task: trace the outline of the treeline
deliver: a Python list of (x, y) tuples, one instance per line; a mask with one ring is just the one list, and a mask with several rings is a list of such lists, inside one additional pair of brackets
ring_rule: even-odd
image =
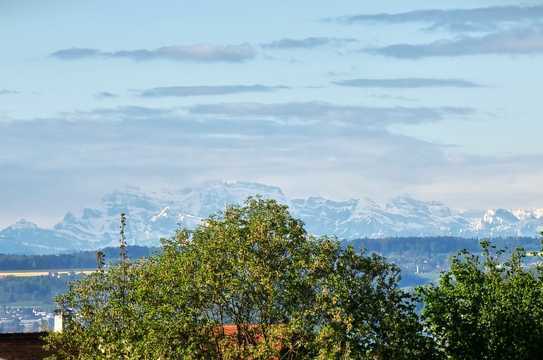
[[(407, 255), (424, 256), (429, 256), (439, 254), (453, 254), (465, 249), (471, 252), (480, 252), (480, 239), (472, 238), (446, 237), (396, 237), (392, 238), (372, 239), (368, 238), (345, 241), (343, 245), (351, 245), (357, 250), (366, 249), (369, 253), (374, 252), (385, 255), (403, 253)], [(541, 240), (537, 238), (521, 237), (491, 238), (492, 243), (498, 248), (511, 250), (520, 247), (530, 251), (541, 249)]]
[[(404, 254), (408, 256), (432, 256), (438, 254), (453, 254), (464, 249), (473, 252), (480, 252), (479, 239), (471, 238), (447, 237), (396, 237), (394, 238), (370, 239), (370, 238), (351, 240), (342, 242), (344, 246), (352, 246), (358, 251), (364, 249), (371, 253), (377, 253), (387, 256), (391, 254)], [(12, 255), (0, 254), (0, 270), (24, 270), (47, 269), (71, 269), (92, 268), (96, 267), (96, 251), (83, 251), (69, 254), (49, 255)], [(499, 248), (513, 249), (521, 247), (527, 250), (539, 250), (541, 243), (538, 238), (518, 237), (492, 239), (492, 243)], [(128, 246), (128, 253), (131, 260), (150, 256), (160, 248), (139, 246)], [(102, 250), (105, 254), (108, 262), (119, 262), (119, 252), (118, 248), (109, 247)]]
[[(38, 270), (71, 269), (92, 268), (96, 267), (96, 251), (83, 251), (69, 254), (49, 255), (12, 255), (0, 254), (0, 270)], [(148, 257), (158, 250), (155, 248), (138, 246), (129, 246), (128, 253), (131, 259), (138, 259), (144, 257)], [(119, 259), (119, 248), (108, 247), (102, 250), (105, 254), (107, 262), (117, 263)]]

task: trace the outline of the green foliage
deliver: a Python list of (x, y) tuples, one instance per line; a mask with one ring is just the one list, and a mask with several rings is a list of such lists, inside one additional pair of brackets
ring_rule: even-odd
[(64, 333), (49, 335), (48, 346), (58, 359), (211, 359), (270, 359), (397, 359), (430, 358), (431, 342), (422, 334), (411, 296), (398, 289), (399, 269), (378, 256), (367, 256), (350, 248), (342, 249), (336, 240), (328, 238), (315, 239), (307, 234), (301, 221), (291, 217), (287, 209), (273, 200), (249, 199), (244, 205), (227, 208), (224, 213), (209, 218), (193, 232), (179, 230), (172, 239), (163, 240), (163, 252), (148, 259), (133, 263), (129, 262), (100, 271), (72, 285), (69, 291), (58, 299), (59, 306), (67, 316)]
[(483, 250), (482, 256), (476, 256), (467, 251), (463, 251), (453, 258), (450, 270), (442, 274), (438, 285), (419, 288), (419, 293), (424, 306), (422, 314), (426, 330), (434, 336), (442, 353), (450, 359), (539, 359), (543, 353), (543, 290), (542, 267), (529, 268), (523, 266), (524, 250), (518, 248), (506, 260), (502, 259), (503, 251), (498, 251), (487, 241), (482, 241), (481, 245)]

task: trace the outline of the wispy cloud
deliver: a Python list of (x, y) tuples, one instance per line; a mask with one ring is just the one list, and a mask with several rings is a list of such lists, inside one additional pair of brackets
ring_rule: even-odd
[(256, 49), (250, 44), (245, 43), (236, 45), (215, 45), (205, 44), (181, 45), (162, 47), (155, 49), (120, 50), (110, 52), (87, 48), (75, 48), (63, 49), (53, 52), (50, 56), (63, 60), (77, 60), (93, 58), (106, 58), (110, 59), (119, 58), (124, 58), (136, 61), (148, 61), (161, 59), (175, 61), (202, 62), (243, 62), (252, 59), (256, 56)]
[(77, 60), (96, 57), (106, 56), (106, 53), (103, 53), (96, 49), (84, 48), (78, 48), (74, 47), (72, 48), (59, 50), (52, 53), (51, 56), (63, 60)]
[(62, 122), (94, 125), (110, 123), (115, 124), (141, 122), (142, 126), (159, 128), (166, 124), (177, 127), (185, 133), (214, 134), (214, 136), (229, 134), (238, 136), (253, 135), (263, 136), (290, 135), (309, 137), (317, 137), (343, 134), (350, 136), (362, 131), (384, 130), (393, 125), (415, 125), (438, 122), (446, 119), (465, 118), (473, 114), (475, 110), (464, 107), (418, 107), (384, 106), (380, 107), (340, 105), (324, 102), (255, 103), (215, 103), (194, 105), (182, 108), (166, 108), (135, 106), (103, 107), (87, 111), (78, 111), (60, 114), (56, 119), (40, 119), (35, 123), (53, 123)]
[(116, 107), (104, 107), (98, 108), (88, 111), (84, 111), (64, 112), (59, 114), (59, 117), (51, 119), (43, 119), (49, 121), (82, 121), (86, 123), (94, 123), (109, 122), (118, 123), (124, 121), (147, 120), (168, 118), (174, 114), (174, 110), (167, 108), (159, 108), (139, 106), (120, 106)]
[(267, 43), (260, 45), (265, 48), (272, 49), (280, 50), (295, 49), (311, 49), (319, 47), (328, 46), (341, 46), (357, 42), (357, 40), (353, 38), (344, 38), (322, 37), (307, 37), (309, 38), (298, 39), (286, 38), (279, 40)]
[(289, 88), (286, 86), (271, 86), (256, 84), (252, 85), (232, 85), (210, 86), (181, 86), (159, 87), (152, 88), (139, 91), (139, 95), (143, 97), (153, 98), (162, 97), (188, 97), (197, 96), (220, 95), (236, 94), (241, 93), (270, 92)]
[(20, 93), (17, 91), (5, 89), (0, 89), (0, 96), (3, 95), (15, 95)]
[(374, 107), (337, 105), (324, 102), (294, 102), (288, 103), (265, 104), (261, 103), (241, 103), (203, 104), (190, 107), (189, 113), (197, 115), (208, 115), (233, 118), (245, 118), (273, 120), (282, 125), (311, 126), (318, 124), (318, 129), (326, 132), (330, 131), (348, 132), (359, 129), (383, 129), (391, 125), (400, 124), (412, 124), (431, 123), (451, 117), (460, 117), (472, 114), (473, 110), (469, 108), (457, 107)]
[(368, 97), (381, 100), (390, 100), (399, 101), (414, 102), (419, 100), (419, 99), (411, 97), (400, 96), (396, 95), (384, 94), (369, 94)]
[(341, 86), (365, 88), (431, 88), (442, 87), (465, 88), (469, 88), (482, 87), (479, 84), (469, 81), (461, 79), (446, 79), (424, 78), (405, 78), (383, 79), (372, 79), (362, 78), (360, 79), (353, 79), (334, 81), (333, 84)]
[(492, 54), (499, 55), (515, 55), (538, 54), (543, 53), (543, 28), (539, 27), (500, 31), (482, 36), (464, 36), (453, 39), (443, 40), (422, 44), (395, 44), (382, 47), (369, 48), (363, 51), (373, 54), (405, 59), (416, 59), (428, 57), (459, 56)]
[(111, 92), (103, 91), (96, 94), (95, 95), (96, 98), (99, 99), (114, 99), (119, 97), (119, 95)]
[(419, 10), (397, 13), (363, 14), (338, 17), (330, 20), (346, 24), (377, 23), (393, 24), (412, 23), (422, 23), (429, 24), (431, 29), (444, 29), (457, 32), (472, 31), (483, 31), (496, 30), (500, 25), (520, 24), (540, 21), (543, 20), (543, 5), (530, 6), (510, 5), (508, 6), (498, 6), (464, 9), (437, 9)]

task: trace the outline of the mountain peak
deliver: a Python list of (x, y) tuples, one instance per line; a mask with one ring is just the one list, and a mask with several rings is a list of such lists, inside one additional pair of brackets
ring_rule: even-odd
[[(398, 196), (383, 205), (367, 198), (343, 200), (333, 200), (318, 196), (295, 199), (288, 198), (279, 187), (252, 182), (236, 181), (210, 181), (196, 186), (159, 192), (145, 192), (137, 188), (126, 188), (114, 191), (104, 196), (101, 204), (96, 208), (85, 208), (75, 213), (67, 213), (63, 220), (52, 229), (40, 229), (32, 223), (23, 219), (0, 233), (4, 244), (32, 244), (38, 251), (46, 252), (41, 244), (45, 239), (55, 246), (50, 249), (51, 253), (65, 247), (97, 248), (118, 243), (119, 214), (124, 211), (128, 217), (127, 236), (130, 244), (157, 246), (160, 238), (171, 236), (179, 226), (191, 229), (200, 224), (203, 219), (224, 209), (228, 204), (241, 204), (247, 197), (258, 195), (288, 205), (292, 214), (304, 222), (309, 233), (317, 235), (334, 235), (341, 239), (376, 238), (399, 236), (444, 236), (477, 237), (537, 236), (543, 224), (543, 209), (517, 210), (496, 209), (484, 211), (457, 211), (437, 201), (422, 201), (407, 195)], [(29, 229), (33, 231), (16, 231)]]
[(25, 219), (20, 219), (14, 224), (8, 227), (8, 229), (15, 230), (35, 230), (39, 228), (36, 224), (32, 222)]

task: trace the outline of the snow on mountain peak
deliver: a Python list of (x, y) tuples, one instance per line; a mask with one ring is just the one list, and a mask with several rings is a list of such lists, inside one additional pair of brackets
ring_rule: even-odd
[[(486, 211), (483, 217), (483, 222), (490, 224), (516, 223), (521, 219), (511, 211), (504, 209), (492, 209)], [(519, 212), (516, 213), (519, 214)]]
[[(288, 206), (293, 215), (303, 220), (309, 233), (320, 235), (333, 235), (345, 239), (372, 237), (417, 236), (449, 236), (472, 237), (501, 236), (536, 236), (543, 225), (543, 209), (523, 210), (493, 209), (481, 212), (454, 210), (439, 202), (418, 200), (405, 195), (394, 198), (382, 205), (368, 198), (343, 200), (332, 200), (321, 197), (311, 197), (300, 199), (289, 199), (279, 187), (247, 182), (229, 181), (215, 181), (188, 188), (151, 193), (135, 188), (127, 188), (106, 194), (97, 208), (87, 208), (75, 213), (67, 213), (63, 220), (51, 230), (40, 229), (34, 224), (23, 220), (0, 232), (0, 237), (10, 238), (11, 234), (33, 234), (33, 242), (45, 237), (58, 250), (60, 245), (92, 248), (114, 245), (118, 242), (119, 218), (121, 212), (126, 213), (128, 218), (127, 235), (130, 244), (145, 245), (159, 245), (159, 238), (171, 236), (178, 227), (194, 228), (209, 215), (222, 211), (228, 204), (239, 204), (250, 196), (260, 195), (264, 198), (271, 198)], [(17, 229), (33, 231), (12, 231)]]
[(20, 219), (14, 224), (10, 226), (6, 229), (13, 230), (35, 230), (39, 228), (36, 224), (25, 219)]
[(161, 218), (168, 217), (169, 215), (168, 213), (170, 209), (169, 208), (167, 205), (166, 207), (162, 209), (159, 213), (151, 217), (150, 221), (155, 222), (159, 219)]
[(537, 219), (539, 219), (543, 218), (543, 208), (539, 208), (539, 209), (528, 210), (524, 209), (515, 209), (511, 211), (513, 215), (519, 219), (520, 220), (526, 220), (532, 218)]

